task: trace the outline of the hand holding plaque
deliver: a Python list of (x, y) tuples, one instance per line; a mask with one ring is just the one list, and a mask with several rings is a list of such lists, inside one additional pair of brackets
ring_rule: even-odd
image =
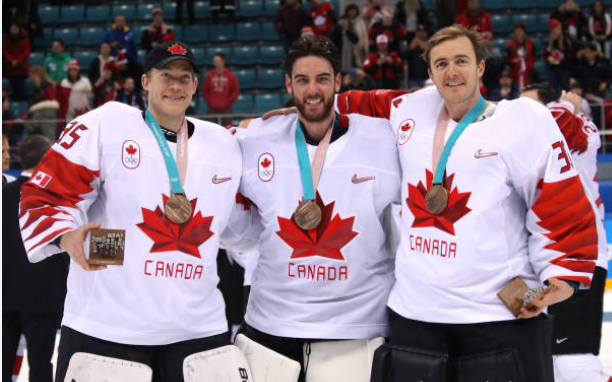
[(125, 230), (103, 229), (92, 229), (90, 232), (90, 247), (88, 264), (92, 265), (123, 265), (125, 242)]
[(539, 310), (539, 307), (537, 307), (533, 304), (531, 299), (541, 300), (556, 287), (552, 284), (545, 288), (529, 288), (521, 277), (517, 276), (504, 288), (497, 294), (498, 296), (515, 317), (526, 318), (528, 317), (521, 315), (524, 307), (526, 311)]
[(97, 265), (89, 264), (86, 256), (85, 255), (83, 244), (87, 237), (88, 233), (92, 230), (100, 227), (99, 223), (91, 222), (80, 226), (74, 230), (66, 233), (61, 236), (59, 244), (60, 249), (68, 253), (72, 260), (79, 265), (85, 270), (90, 271), (94, 271), (106, 269), (106, 265)]

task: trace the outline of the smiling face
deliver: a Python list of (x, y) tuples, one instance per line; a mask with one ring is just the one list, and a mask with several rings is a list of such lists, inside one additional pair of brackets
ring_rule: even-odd
[(185, 60), (174, 60), (168, 64), (162, 69), (152, 69), (149, 73), (142, 76), (142, 83), (143, 87), (148, 93), (149, 106), (156, 115), (172, 118), (182, 117), (189, 105), (196, 91), (197, 83), (197, 79), (194, 74), (193, 69), (189, 62)]
[(300, 118), (306, 122), (319, 122), (323, 121), (333, 113), (333, 106), (335, 93), (339, 91), (341, 78), (339, 73), (334, 76), (333, 68), (328, 61), (323, 58), (316, 56), (307, 56), (298, 59), (294, 62), (291, 78), (286, 74), (286, 87), (289, 94), (293, 95), (294, 99)]
[(469, 105), (476, 102), (480, 96), (480, 77), (484, 74), (485, 65), (484, 61), (477, 62), (476, 54), (469, 38), (462, 36), (457, 38), (444, 41), (433, 47), (430, 54), (430, 64), (429, 75), (447, 104), (465, 104)]

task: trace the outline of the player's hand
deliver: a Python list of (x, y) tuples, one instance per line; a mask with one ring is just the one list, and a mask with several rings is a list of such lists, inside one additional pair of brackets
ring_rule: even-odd
[(561, 95), (560, 99), (571, 103), (573, 104), (575, 109), (574, 113), (578, 115), (581, 111), (580, 107), (582, 103), (582, 98), (578, 95), (574, 93), (563, 90), (561, 94)]
[(287, 115), (297, 113), (297, 108), (293, 107), (289, 107), (291, 108), (284, 108), (272, 110), (266, 113), (262, 116), (262, 120), (266, 120), (274, 116), (283, 115)]
[(79, 227), (75, 230), (62, 235), (60, 242), (60, 248), (68, 253), (71, 258), (85, 270), (92, 271), (102, 270), (108, 268), (104, 265), (90, 265), (87, 260), (84, 251), (83, 243), (87, 237), (87, 235), (91, 229), (101, 228), (101, 224), (99, 223), (90, 222)]
[(574, 292), (574, 288), (564, 281), (554, 278), (550, 278), (548, 279), (550, 290), (542, 298), (533, 298), (529, 301), (534, 305), (529, 309), (523, 307), (518, 317), (521, 318), (531, 318), (540, 314), (546, 307), (563, 301), (571, 297)]

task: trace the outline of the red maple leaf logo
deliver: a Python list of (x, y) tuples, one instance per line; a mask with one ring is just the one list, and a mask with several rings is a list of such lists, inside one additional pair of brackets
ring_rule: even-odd
[(177, 43), (175, 43), (166, 50), (168, 51), (174, 55), (175, 54), (186, 55), (187, 51), (184, 47)]
[[(425, 204), (425, 196), (428, 189), (432, 187), (433, 175), (429, 170), (426, 170), (426, 181), (427, 187), (420, 181), (417, 186), (408, 185), (409, 196), (406, 200), (407, 205), (415, 217), (411, 227), (434, 227), (453, 235), (455, 234), (453, 224), (472, 210), (466, 206), (472, 192), (460, 193), (455, 186), (450, 193), (447, 207), (441, 214), (433, 214), (428, 211)], [(454, 174), (447, 177), (445, 173), (443, 180), (444, 187), (449, 191), (452, 187)]]
[(346, 261), (340, 250), (353, 239), (358, 233), (353, 231), (354, 217), (343, 219), (337, 213), (332, 220), (333, 209), (335, 202), (325, 205), (317, 191), (316, 202), (322, 212), (322, 220), (318, 227), (307, 231), (303, 230), (297, 226), (293, 220), (293, 215), (289, 218), (278, 217), (280, 230), (275, 233), (294, 250), (291, 255), (291, 259), (318, 256), (335, 260)]
[(264, 168), (268, 168), (270, 166), (271, 162), (267, 157), (261, 162), (261, 164)]
[(137, 149), (130, 144), (126, 149), (126, 152), (130, 155), (134, 155), (137, 151)]
[[(167, 218), (161, 208), (157, 206), (154, 211), (142, 207), (143, 222), (136, 225), (154, 242), (150, 253), (174, 251), (179, 251), (195, 257), (200, 258), (199, 246), (211, 237), (213, 233), (210, 229), (213, 216), (203, 217), (199, 210), (188, 222), (181, 224), (174, 223)], [(194, 212), (197, 204), (197, 198), (190, 200)], [(167, 201), (169, 196), (163, 195), (163, 206)]]
[(405, 132), (409, 130), (412, 126), (411, 126), (410, 122), (408, 122), (406, 123), (401, 126), (401, 130)]

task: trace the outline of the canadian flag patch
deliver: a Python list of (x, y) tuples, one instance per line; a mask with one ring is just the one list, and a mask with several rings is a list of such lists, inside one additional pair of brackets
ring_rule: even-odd
[(31, 183), (32, 183), (44, 189), (49, 183), (52, 179), (52, 177), (44, 172), (40, 171), (38, 171), (31, 179)]
[(259, 156), (258, 163), (258, 174), (261, 181), (266, 182), (270, 181), (274, 175), (275, 168), (274, 157), (269, 153), (264, 153)]

